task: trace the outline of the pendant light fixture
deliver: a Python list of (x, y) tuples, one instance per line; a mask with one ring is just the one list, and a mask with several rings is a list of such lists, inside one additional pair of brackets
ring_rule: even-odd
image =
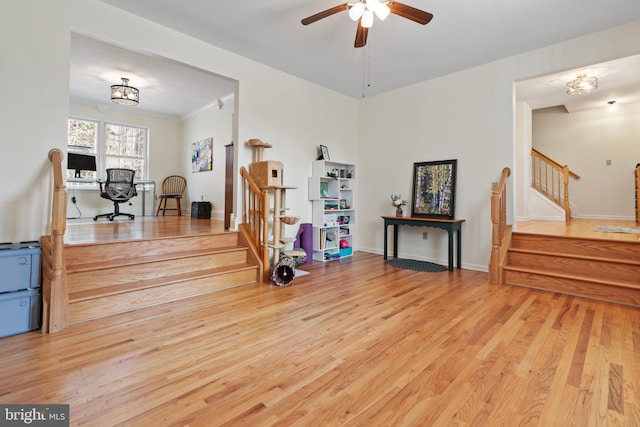
[(129, 79), (123, 77), (121, 84), (113, 85), (111, 87), (111, 98), (112, 102), (120, 105), (133, 106), (138, 105), (139, 101), (139, 90), (136, 88), (128, 85)]

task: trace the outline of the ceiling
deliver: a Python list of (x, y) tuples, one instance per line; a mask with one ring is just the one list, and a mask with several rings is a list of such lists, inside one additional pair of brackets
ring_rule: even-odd
[[(527, 80), (516, 83), (516, 100), (525, 101), (533, 110), (547, 107), (563, 105), (569, 113), (606, 107), (609, 101), (614, 101), (620, 105), (640, 102), (640, 54), (616, 60), (592, 65), (580, 69), (568, 70)], [(598, 77), (598, 88), (591, 93), (579, 95), (568, 95), (566, 83), (582, 74)]]
[[(108, 109), (128, 111), (132, 109), (178, 117), (182, 117), (213, 104), (217, 107), (219, 99), (223, 104), (233, 96), (235, 82), (212, 73), (159, 57), (142, 54), (74, 33), (71, 36), (70, 79), (70, 97), (76, 101), (96, 103), (97, 108), (104, 111)], [(110, 85), (120, 84), (122, 77), (130, 79), (128, 84), (140, 89), (140, 104), (135, 107), (114, 105), (110, 99)]]
[[(271, 0), (267, 2), (206, 0), (101, 0), (107, 3), (228, 50), (354, 98), (370, 96), (597, 31), (640, 19), (640, 2), (636, 0), (618, 0), (611, 2), (596, 0), (484, 0), (405, 0), (405, 4), (433, 13), (433, 19), (426, 27), (391, 14), (383, 23), (376, 18), (369, 32), (367, 47), (357, 49), (353, 47), (356, 25), (344, 11), (307, 26), (300, 25), (301, 19), (340, 4), (334, 0)], [(72, 96), (85, 86), (75, 83), (89, 70), (96, 76), (117, 64), (122, 72), (139, 73), (149, 85), (147, 89), (132, 78), (130, 84), (141, 89), (142, 99), (160, 97), (151, 90), (161, 88), (174, 89), (179, 71), (195, 73), (196, 79), (181, 79), (182, 83), (193, 82), (198, 84), (183, 93), (200, 94), (204, 86), (212, 90), (204, 105), (229, 94), (232, 83), (211, 74), (158, 58), (147, 57), (143, 62), (119, 65), (116, 57), (100, 64), (98, 56), (85, 59), (80, 42), (72, 45)], [(583, 103), (597, 94), (604, 99), (630, 93), (622, 84), (629, 75), (634, 87), (638, 68), (636, 58), (587, 67), (598, 74), (600, 87), (590, 95), (566, 96), (565, 83), (577, 70), (566, 70), (554, 76), (544, 76), (517, 84), (518, 100), (527, 97), (533, 108), (565, 104), (570, 112), (588, 108)], [(104, 77), (99, 85), (118, 83), (121, 76), (113, 74), (108, 83)], [(227, 84), (224, 90), (214, 90), (215, 84), (221, 82)], [(154, 65), (143, 71), (148, 61)], [(165, 64), (169, 69), (164, 76)]]

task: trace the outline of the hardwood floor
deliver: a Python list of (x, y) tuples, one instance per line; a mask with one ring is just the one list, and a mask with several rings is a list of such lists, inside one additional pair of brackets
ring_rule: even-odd
[(380, 255), (356, 252), (351, 260), (305, 265), (309, 275), (296, 277), (292, 286), (284, 288), (266, 284), (250, 285), (74, 325), (53, 336), (33, 332), (1, 339), (3, 368), (0, 372), (0, 401), (4, 403), (69, 403), (72, 426), (219, 426), (224, 425), (379, 426), (569, 426), (640, 425), (640, 310), (627, 307), (517, 287), (488, 284), (486, 273), (467, 270), (438, 273), (413, 272), (386, 265)]

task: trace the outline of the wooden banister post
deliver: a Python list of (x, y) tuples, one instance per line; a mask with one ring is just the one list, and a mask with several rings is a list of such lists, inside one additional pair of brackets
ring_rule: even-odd
[(43, 250), (47, 252), (43, 254), (43, 282), (42, 286), (43, 308), (42, 333), (51, 333), (60, 331), (66, 328), (68, 323), (68, 290), (66, 281), (64, 249), (64, 236), (66, 229), (67, 194), (62, 175), (62, 168), (63, 152), (57, 148), (49, 151), (49, 158), (53, 166), (54, 188), (51, 228), (51, 235), (47, 244), (43, 246)]
[(270, 257), (268, 243), (268, 221), (270, 212), (269, 211), (269, 193), (265, 189), (262, 193), (262, 242), (263, 272), (263, 281), (268, 283), (271, 269)]
[(492, 242), (492, 247), (489, 264), (489, 279), (490, 283), (502, 283), (502, 254), (505, 250), (502, 247), (503, 240), (507, 229), (506, 218), (506, 209), (507, 205), (506, 196), (506, 181), (510, 173), (510, 169), (506, 166), (502, 172), (501, 178), (497, 186), (493, 189), (491, 199)]
[(563, 202), (565, 213), (565, 221), (568, 222), (571, 220), (571, 216), (569, 198), (569, 169), (567, 165), (564, 165), (562, 169), (563, 173), (564, 198), (564, 204)]

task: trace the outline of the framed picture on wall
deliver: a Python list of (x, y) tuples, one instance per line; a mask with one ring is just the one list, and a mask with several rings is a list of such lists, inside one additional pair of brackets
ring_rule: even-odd
[(443, 161), (435, 161), (414, 163), (412, 203), (412, 217), (425, 217), (454, 219), (455, 209), (455, 197), (456, 175), (457, 160), (447, 160)]
[(212, 170), (213, 152), (213, 138), (209, 138), (192, 143), (192, 173), (199, 172), (210, 171)]
[(317, 160), (326, 160), (326, 161), (330, 160), (329, 154), (328, 147), (324, 145), (320, 145), (320, 155)]

